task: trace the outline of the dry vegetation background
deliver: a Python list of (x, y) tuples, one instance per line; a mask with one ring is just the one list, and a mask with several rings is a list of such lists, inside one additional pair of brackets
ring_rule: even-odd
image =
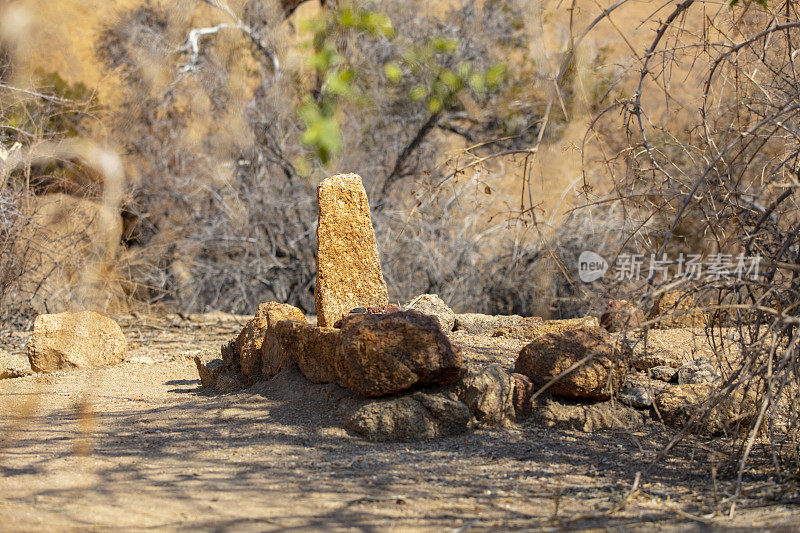
[[(608, 296), (629, 297), (647, 308), (664, 290), (679, 289), (705, 306), (707, 335), (736, 345), (741, 360), (725, 363), (725, 382), (708, 408), (737, 394), (755, 394), (758, 414), (743, 430), (740, 457), (746, 459), (758, 435), (769, 433), (775, 472), (797, 472), (798, 301), (800, 249), (797, 211), (800, 18), (794, 2), (479, 1), (275, 2), (270, 0), (66, 1), (6, 1), (2, 13), (0, 229), (0, 316), (6, 326), (27, 327), (33, 313), (85, 306), (112, 312), (166, 310), (252, 312), (259, 302), (277, 299), (313, 313), (316, 182), (337, 172), (358, 172), (365, 180), (391, 298), (404, 302), (421, 293), (437, 293), (457, 310), (565, 317), (597, 312)], [(612, 260), (620, 253), (760, 254), (765, 260), (756, 280), (646, 280), (581, 284), (576, 275), (578, 253), (588, 248)]]

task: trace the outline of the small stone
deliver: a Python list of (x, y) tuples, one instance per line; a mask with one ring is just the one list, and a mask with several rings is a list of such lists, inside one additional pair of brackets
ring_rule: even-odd
[(116, 364), (123, 361), (127, 353), (127, 343), (121, 329), (115, 320), (91, 311), (41, 314), (35, 318), (33, 332), (27, 350), (31, 368), (37, 372), (48, 372), (76, 368), (88, 368)]
[(646, 353), (640, 353), (632, 355), (631, 366), (638, 371), (645, 371), (654, 367), (661, 366), (666, 366), (676, 369), (680, 367), (682, 363), (675, 354), (665, 350), (650, 350)]
[(388, 292), (382, 273), (376, 241), (370, 215), (369, 202), (360, 177), (354, 173), (330, 177), (321, 182), (317, 189), (319, 209), (319, 219), (317, 231), (317, 270), (315, 292), (316, 307), (319, 326), (331, 326), (351, 309), (362, 307), (385, 306), (388, 302)]
[(0, 379), (5, 379), (21, 377), (32, 374), (32, 371), (29, 362), (26, 357), (19, 355), (15, 355), (0, 349)]
[(498, 365), (491, 365), (465, 380), (463, 392), (460, 396), (460, 400), (467, 405), (479, 421), (485, 424), (495, 426), (508, 426), (516, 421), (516, 412), (514, 406), (514, 378)]
[(583, 326), (572, 330), (549, 333), (536, 339), (522, 349), (516, 362), (515, 372), (528, 376), (536, 387), (542, 387), (575, 365), (580, 365), (556, 381), (548, 390), (551, 394), (569, 397), (596, 400), (608, 399), (613, 391), (618, 391), (622, 385), (626, 369), (620, 360), (620, 355), (614, 351), (611, 337), (606, 330), (597, 326)]
[(686, 363), (678, 369), (678, 384), (682, 385), (691, 384), (710, 383), (719, 379), (719, 374), (716, 367), (709, 358), (705, 356), (701, 356), (691, 361)]
[(400, 311), (395, 313), (383, 314), (349, 315), (342, 328), (336, 367), (337, 384), (365, 396), (380, 396), (402, 392), (416, 384), (451, 384), (459, 379), (464, 359), (459, 349), (453, 346), (434, 318), (415, 311)]
[(655, 366), (648, 369), (649, 376), (654, 380), (665, 382), (672, 382), (673, 380), (677, 381), (677, 369), (670, 366)]
[(424, 294), (410, 301), (406, 306), (407, 309), (413, 309), (421, 312), (425, 314), (433, 316), (439, 321), (442, 331), (449, 332), (453, 330), (455, 323), (455, 314), (451, 308), (438, 296), (434, 294)]

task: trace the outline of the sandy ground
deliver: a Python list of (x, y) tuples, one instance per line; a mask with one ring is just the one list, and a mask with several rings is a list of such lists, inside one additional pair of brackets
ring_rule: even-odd
[[(665, 530), (710, 530), (757, 527), (788, 531), (800, 528), (800, 495), (783, 491), (766, 476), (750, 475), (733, 520), (713, 511), (725, 508), (732, 486), (732, 471), (717, 452), (724, 443), (716, 441), (688, 441), (656, 466), (649, 466), (671, 435), (656, 422), (639, 431), (602, 431), (591, 434), (538, 427), (528, 422), (506, 429), (478, 429), (461, 436), (426, 442), (379, 444), (369, 443), (338, 427), (325, 402), (326, 386), (297, 386), (298, 380), (283, 375), (268, 383), (229, 395), (210, 395), (200, 388), (192, 356), (212, 353), (238, 330), (242, 317), (203, 317), (123, 321), (131, 347), (128, 361), (117, 366), (0, 381), (0, 531), (165, 530), (263, 531), (270, 530), (428, 530), (469, 531), (518, 529), (541, 530), (582, 529), (640, 531)], [(24, 335), (4, 342), (16, 351), (24, 344)], [(638, 471), (642, 473), (637, 492), (630, 492)]]

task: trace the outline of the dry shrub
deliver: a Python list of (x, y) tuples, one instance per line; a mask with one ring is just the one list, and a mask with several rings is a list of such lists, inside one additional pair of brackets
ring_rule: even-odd
[[(783, 480), (800, 474), (800, 445), (796, 397), (800, 383), (798, 360), (798, 323), (800, 316), (800, 221), (797, 196), (800, 147), (800, 112), (796, 44), (800, 36), (799, 4), (791, 1), (731, 5), (686, 1), (659, 14), (653, 39), (633, 74), (633, 96), (613, 104), (595, 120), (586, 144), (597, 143), (606, 157), (586, 164), (587, 205), (618, 204), (625, 214), (625, 246), (645, 255), (645, 271), (651, 254), (673, 260), (668, 280), (657, 274), (628, 289), (629, 293), (651, 302), (667, 290), (678, 290), (704, 308), (707, 336), (719, 349), (724, 381), (692, 424), (700, 424), (714, 406), (740, 396), (757, 398), (755, 416), (743, 419), (730, 435), (739, 447), (739, 487), (746, 473), (750, 455), (762, 443), (768, 444), (766, 457), (773, 473)], [(702, 266), (725, 265), (733, 272), (738, 255), (761, 257), (758, 275), (709, 275), (707, 269), (699, 279), (675, 276), (680, 253), (701, 255)], [(612, 123), (622, 115), (625, 137), (616, 134)], [(617, 246), (605, 251), (612, 257), (624, 247)], [(737, 355), (732, 358), (721, 355), (729, 348)], [(683, 85), (680, 91), (670, 84), (674, 79)]]

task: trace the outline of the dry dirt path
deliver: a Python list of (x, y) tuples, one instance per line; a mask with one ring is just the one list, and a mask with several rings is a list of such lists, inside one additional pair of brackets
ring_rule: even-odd
[[(668, 438), (657, 423), (639, 432), (603, 431), (589, 434), (524, 424), (508, 429), (480, 429), (458, 437), (418, 443), (373, 444), (339, 429), (325, 402), (326, 386), (298, 387), (292, 375), (281, 375), (268, 384), (230, 395), (209, 395), (200, 388), (192, 356), (217, 350), (239, 327), (235, 320), (223, 317), (217, 319), (128, 321), (124, 328), (132, 347), (128, 361), (117, 366), (0, 381), (0, 531), (133, 530), (211, 530), (218, 531), (331, 530), (381, 531), (396, 530), (466, 531), (524, 529), (707, 530), (754, 526), (788, 530), (800, 527), (799, 501), (770, 501), (776, 487), (767, 479), (753, 479), (734, 519), (700, 516), (714, 509), (714, 494), (709, 474), (714, 443), (691, 443), (643, 477), (638, 492), (629, 497), (633, 480)], [(731, 484), (723, 479), (717, 482), (717, 499), (723, 499)]]

